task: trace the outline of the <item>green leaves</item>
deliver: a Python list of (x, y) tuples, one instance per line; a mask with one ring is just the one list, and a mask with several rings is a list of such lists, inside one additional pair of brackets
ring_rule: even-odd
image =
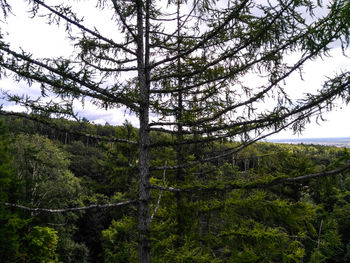
[(136, 253), (137, 245), (136, 238), (137, 240), (136, 227), (135, 229), (136, 224), (133, 218), (125, 217), (119, 221), (112, 221), (110, 227), (102, 232), (105, 251), (105, 262), (109, 263), (113, 263), (136, 262), (137, 255)]
[(26, 239), (28, 243), (28, 260), (32, 262), (43, 263), (50, 263), (59, 262), (56, 255), (55, 251), (57, 246), (58, 240), (57, 231), (51, 229), (53, 228), (36, 226), (26, 235)]

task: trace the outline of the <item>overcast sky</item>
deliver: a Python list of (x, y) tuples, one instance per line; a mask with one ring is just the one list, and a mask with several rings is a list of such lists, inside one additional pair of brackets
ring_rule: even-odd
[[(25, 50), (33, 53), (37, 57), (49, 57), (68, 56), (73, 49), (71, 45), (65, 37), (64, 29), (56, 26), (50, 26), (45, 24), (42, 19), (28, 19), (25, 6), (22, 1), (10, 1), (15, 4), (14, 9), (15, 17), (10, 16), (7, 25), (1, 27), (1, 32), (10, 43), (12, 47), (21, 47)], [(327, 78), (333, 76), (336, 72), (347, 71), (350, 69), (350, 58), (343, 56), (340, 48), (335, 48), (331, 53), (332, 57), (328, 57), (309, 62), (305, 65), (303, 80), (301, 80), (299, 74), (294, 74), (286, 83), (288, 89), (293, 90), (293, 94), (299, 96), (304, 92), (316, 92)], [(324, 115), (327, 121), (317, 124), (314, 122), (309, 124), (306, 129), (300, 137), (310, 138), (315, 137), (350, 137), (350, 107), (343, 105), (339, 101), (339, 106), (331, 112)], [(77, 104), (77, 108), (81, 116), (85, 117), (91, 121), (96, 123), (103, 124), (107, 122), (111, 124), (122, 124), (127, 118), (133, 125), (138, 126), (138, 119), (122, 109), (116, 109), (111, 111), (99, 110), (95, 108), (92, 104), (86, 103), (84, 108)], [(28, 89), (25, 83), (16, 83), (7, 79), (2, 79), (0, 82), (0, 88), (4, 90), (9, 90), (14, 93), (19, 94), (27, 93), (35, 95), (41, 94), (39, 89)], [(94, 18), (99, 17), (94, 22), (102, 33), (109, 30), (104, 26), (110, 23), (110, 16), (106, 15), (102, 16), (97, 16), (94, 12), (92, 1), (83, 1), (85, 16)], [(291, 131), (286, 131), (274, 136), (274, 138), (286, 138), (297, 137), (297, 135), (293, 135)], [(6, 110), (18, 110), (18, 107), (0, 100)], [(88, 18), (86, 24), (93, 23)], [(76, 0), (71, 2), (77, 4)], [(246, 81), (255, 81), (250, 79)]]

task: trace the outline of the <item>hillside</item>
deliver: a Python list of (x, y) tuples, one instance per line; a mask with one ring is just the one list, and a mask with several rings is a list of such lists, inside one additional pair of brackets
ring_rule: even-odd
[[(156, 166), (173, 166), (176, 159), (174, 149), (166, 146), (163, 151), (151, 152), (152, 213), (151, 235), (153, 262), (348, 262), (350, 253), (350, 182), (348, 169), (333, 176), (318, 176), (314, 179), (282, 181), (288, 178), (296, 178), (334, 170), (347, 164), (350, 156), (348, 149), (318, 145), (294, 145), (259, 142), (251, 145), (232, 154), (203, 164), (199, 163), (183, 171), (184, 180), (178, 180), (175, 170), (152, 170)], [(127, 123), (121, 127), (95, 125), (85, 121), (81, 123), (55, 119), (52, 127), (25, 119), (6, 117), (1, 120), (0, 153), (0, 194), (2, 205), (0, 209), (0, 262), (136, 262), (137, 238), (137, 210), (133, 202), (137, 200), (137, 190), (138, 148), (112, 139), (137, 140), (137, 130)], [(222, 152), (235, 146), (236, 142), (228, 141), (183, 146), (184, 160), (197, 160), (205, 152)], [(153, 132), (151, 138), (152, 143), (166, 143), (173, 138)], [(102, 205), (119, 203), (124, 201), (132, 201), (126, 205), (108, 207)], [(54, 210), (70, 208), (85, 208), (93, 206), (87, 209), (59, 212)], [(5, 202), (13, 206), (3, 206)]]

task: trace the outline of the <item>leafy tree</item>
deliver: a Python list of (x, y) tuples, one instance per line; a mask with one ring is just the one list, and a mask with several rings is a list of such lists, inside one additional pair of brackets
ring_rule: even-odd
[[(6, 208), (2, 207), (0, 209), (0, 261), (5, 263), (10, 262), (24, 262), (28, 261), (33, 262), (58, 262), (57, 257), (56, 250), (58, 238), (56, 232), (52, 228), (36, 226), (31, 229), (30, 224), (31, 226), (32, 219), (28, 218), (23, 218), (22, 214)], [(0, 159), (1, 157), (0, 174), (1, 181), (0, 198), (1, 202), (12, 202), (20, 196), (16, 193), (18, 190), (19, 181), (15, 174), (15, 169), (11, 169), (10, 149), (5, 127), (2, 121), (0, 123)]]
[[(8, 209), (4, 207), (0, 207), (0, 240), (3, 242), (0, 242), (0, 261), (7, 262), (12, 262), (20, 256), (20, 239), (18, 231), (22, 229), (27, 223), (23, 220), (19, 219), (18, 216)], [(7, 130), (3, 122), (4, 121), (0, 121), (0, 198), (1, 202), (7, 202), (11, 201), (11, 191), (13, 188), (14, 175), (10, 165), (11, 164), (10, 159), (8, 145), (9, 143), (7, 135)]]
[(34, 207), (40, 206), (49, 207), (58, 207), (64, 205), (72, 205), (76, 202), (78, 202), (78, 198), (81, 188), (79, 180), (68, 170), (69, 162), (65, 152), (61, 150), (50, 140), (39, 135), (17, 135), (16, 140), (12, 143), (11, 148), (13, 156), (13, 166), (16, 172), (16, 176), (23, 184), (22, 194), (27, 203)]
[(57, 258), (57, 254), (55, 252), (58, 241), (57, 232), (52, 229), (48, 227), (43, 227), (35, 226), (27, 236), (29, 257), (30, 262), (36, 262), (41, 263), (48, 262), (52, 263), (54, 262), (58, 262)]
[[(53, 93), (65, 100), (61, 104), (7, 93), (9, 100), (30, 108), (41, 117), (74, 115), (72, 104), (74, 100), (89, 98), (97, 105), (109, 109), (122, 106), (135, 113), (139, 119), (138, 145), (139, 149), (138, 164), (139, 169), (138, 184), (138, 262), (150, 262), (150, 236), (151, 174), (166, 170), (181, 170), (177, 175), (179, 186), (187, 180), (188, 171), (200, 163), (206, 163), (203, 167), (214, 168), (212, 161), (231, 155), (259, 139), (290, 126), (296, 131), (302, 129), (312, 116), (321, 114), (330, 108), (336, 98), (348, 99), (349, 72), (343, 72), (336, 76), (331, 76), (317, 94), (308, 94), (298, 100), (292, 99), (283, 83), (291, 74), (302, 69), (305, 62), (327, 54), (334, 42), (338, 43), (345, 49), (349, 42), (350, 3), (345, 0), (335, 0), (324, 7), (321, 1), (298, 0), (266, 2), (258, 2), (250, 0), (230, 1), (225, 2), (205, 0), (191, 1), (168, 1), (165, 5), (162, 1), (142, 0), (127, 1), (103, 0), (96, 1), (98, 10), (112, 11), (114, 30), (110, 30), (111, 34), (104, 36), (97, 28), (85, 26), (83, 19), (66, 3), (52, 5), (40, 0), (30, 0), (25, 3), (30, 9), (32, 16), (45, 16), (49, 24), (64, 24), (76, 50), (75, 57), (39, 59), (25, 51), (17, 51), (3, 37), (0, 44), (1, 55), (0, 66), (3, 75), (13, 75), (17, 81), (25, 80), (29, 84), (40, 83), (43, 97)], [(150, 167), (151, 149), (171, 146), (177, 149), (177, 164)], [(228, 149), (210, 148), (210, 143), (240, 137), (243, 142)], [(176, 139), (165, 142), (151, 142), (150, 137), (151, 130), (176, 135)], [(195, 151), (188, 153), (195, 158), (182, 160), (180, 145), (191, 144)], [(259, 105), (271, 96), (275, 97), (275, 104), (269, 108), (260, 110)], [(0, 1), (4, 18), (11, 14), (11, 5), (6, 1)], [(248, 85), (243, 80), (252, 75), (260, 76), (259, 85)], [(292, 53), (296, 59), (289, 64), (284, 58)], [(324, 8), (324, 16), (316, 16), (316, 8)], [(158, 117), (157, 121), (150, 122), (151, 113)], [(177, 204), (182, 205), (182, 197), (178, 193)], [(119, 140), (124, 143), (135, 144), (132, 140)], [(178, 217), (178, 227), (182, 227), (182, 218)], [(173, 27), (173, 21), (177, 21), (177, 26)]]
[[(68, 170), (69, 162), (67, 154), (50, 140), (39, 135), (32, 135), (18, 134), (10, 147), (12, 154), (14, 172), (17, 178), (16, 184), (18, 188), (17, 201), (32, 207), (44, 207), (48, 208), (69, 207), (78, 206), (82, 204), (82, 188), (80, 184), (80, 180), (76, 177)], [(36, 225), (37, 229), (28, 234), (28, 238), (33, 238), (39, 240), (30, 240), (27, 246), (40, 248), (43, 241), (48, 246), (41, 251), (34, 250), (31, 248), (27, 248), (31, 252), (38, 262), (45, 262), (45, 259), (41, 259), (45, 253), (49, 253), (51, 258), (53, 251), (59, 253), (59, 260), (66, 262), (83, 262), (87, 257), (88, 252), (84, 244), (79, 244), (73, 241), (72, 237), (77, 228), (74, 224), (80, 216), (76, 213), (67, 213), (64, 215), (57, 215), (43, 214), (36, 212), (31, 212), (31, 225)], [(50, 227), (42, 227), (39, 225), (50, 223)], [(56, 232), (51, 228), (51, 225), (55, 225)], [(78, 254), (82, 258), (77, 258), (74, 254)]]
[(10, 164), (10, 159), (8, 145), (7, 131), (3, 122), (4, 121), (0, 121), (0, 161), (0, 186), (1, 184), (0, 192), (0, 196), (1, 200), (6, 201), (8, 200), (8, 193), (10, 188), (11, 182), (12, 172)]

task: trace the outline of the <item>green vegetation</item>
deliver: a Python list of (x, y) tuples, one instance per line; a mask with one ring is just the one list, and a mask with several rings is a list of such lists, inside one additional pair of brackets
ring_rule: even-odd
[[(189, 169), (185, 181), (177, 182), (176, 172), (159, 170), (152, 173), (151, 184), (165, 187), (152, 190), (151, 254), (153, 262), (273, 262), (347, 262), (350, 257), (350, 184), (349, 170), (336, 175), (302, 181), (268, 185), (272, 181), (284, 178), (294, 178), (340, 167), (350, 159), (350, 152), (346, 149), (314, 145), (283, 145), (261, 142), (250, 146), (235, 154), (212, 162), (198, 165)], [(53, 209), (111, 203), (137, 198), (137, 148), (118, 143), (105, 143), (80, 137), (62, 137), (57, 130), (43, 129), (40, 125), (18, 118), (5, 118), (1, 123), (1, 202)], [(0, 248), (1, 262), (137, 262), (137, 208), (132, 206), (59, 213), (32, 210), (27, 211), (18, 207), (1, 206)], [(137, 139), (137, 130), (127, 123), (120, 127), (93, 125), (85, 122), (86, 131), (100, 136), (108, 132), (127, 139)], [(152, 164), (172, 165), (175, 154), (171, 148), (152, 154)], [(237, 142), (226, 141), (207, 145), (212, 151), (234, 146)], [(181, 211), (177, 208), (177, 192), (166, 190), (167, 185), (182, 190)], [(156, 133), (151, 135), (154, 142), (172, 140)], [(56, 120), (73, 130), (78, 127), (76, 122)], [(184, 146), (185, 158), (196, 158), (189, 154)], [(179, 217), (181, 216), (181, 232), (177, 229)], [(12, 129), (6, 132), (4, 123)]]
[[(27, 109), (27, 113), (0, 111), (1, 116), (18, 116), (22, 119), (6, 118), (10, 132), (8, 147), (0, 150), (4, 158), (1, 168), (2, 194), (1, 241), (11, 232), (10, 242), (2, 243), (5, 261), (118, 262), (237, 262), (316, 262), (336, 260), (340, 261), (349, 257), (349, 242), (342, 230), (346, 231), (347, 190), (346, 173), (350, 166), (347, 151), (313, 146), (281, 146), (255, 142), (289, 127), (299, 133), (313, 117), (320, 118), (340, 100), (349, 104), (350, 72), (346, 69), (330, 74), (316, 92), (306, 91), (302, 94), (294, 94), (294, 89), (286, 84), (292, 75), (303, 72), (303, 67), (307, 62), (326, 57), (336, 46), (346, 51), (350, 44), (350, 5), (348, 0), (319, 1), (307, 0), (256, 1), (252, 0), (167, 0), (94, 0), (95, 7), (84, 14), (86, 1), (50, 1), (38, 0), (16, 1), (0, 0), (1, 33), (0, 38), (0, 77), (11, 78), (24, 89), (17, 94), (15, 89), (2, 92), (1, 99)], [(63, 29), (65, 35), (61, 40), (71, 48), (59, 56), (42, 57), (38, 52), (12, 42), (13, 31), (5, 23), (20, 24), (17, 7), (24, 9), (32, 21)], [(77, 113), (77, 104), (132, 113), (138, 120), (138, 130), (126, 123), (121, 127), (93, 125)], [(45, 43), (46, 33), (36, 37), (38, 44)]]

